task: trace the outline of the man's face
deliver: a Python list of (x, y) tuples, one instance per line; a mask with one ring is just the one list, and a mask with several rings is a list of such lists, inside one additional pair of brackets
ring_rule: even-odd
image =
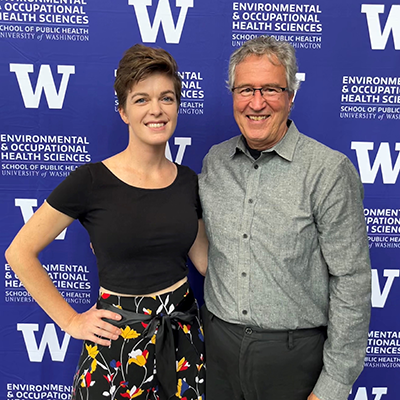
[[(249, 146), (254, 149), (263, 150), (271, 148), (281, 140), (287, 130), (287, 120), (289, 115), (293, 97), (293, 94), (289, 95), (288, 91), (282, 91), (275, 99), (264, 98), (259, 91), (255, 91), (254, 95), (247, 98), (243, 98), (235, 91), (233, 94), (233, 102), (234, 116), (240, 130), (246, 139)], [(234, 86), (236, 87), (249, 86), (255, 88), (260, 88), (268, 86), (287, 88), (287, 84), (285, 68), (281, 65), (276, 57), (272, 55), (273, 65), (267, 55), (260, 56), (254, 55), (250, 55), (236, 66)]]

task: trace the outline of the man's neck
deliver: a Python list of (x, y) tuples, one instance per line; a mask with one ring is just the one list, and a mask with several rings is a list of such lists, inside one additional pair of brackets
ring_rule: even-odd
[(243, 135), (243, 139), (246, 147), (250, 153), (252, 157), (256, 160), (260, 157), (261, 153), (261, 151), (260, 150), (252, 149), (248, 144), (245, 137)]

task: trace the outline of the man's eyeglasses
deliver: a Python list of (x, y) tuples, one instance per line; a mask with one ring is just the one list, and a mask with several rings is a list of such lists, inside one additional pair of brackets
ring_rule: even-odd
[(288, 90), (288, 88), (277, 87), (273, 86), (267, 86), (260, 88), (255, 88), (248, 86), (243, 86), (241, 87), (236, 87), (232, 88), (232, 92), (243, 98), (248, 98), (254, 96), (256, 91), (260, 91), (261, 96), (266, 99), (273, 99), (278, 98), (279, 95), (283, 92)]

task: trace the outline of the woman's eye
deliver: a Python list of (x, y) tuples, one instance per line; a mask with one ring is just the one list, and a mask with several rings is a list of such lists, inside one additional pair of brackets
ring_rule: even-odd
[(144, 98), (139, 98), (134, 101), (136, 105), (137, 104), (140, 104), (145, 103), (146, 99)]
[(174, 102), (174, 98), (170, 96), (166, 96), (162, 98), (162, 101), (167, 102)]

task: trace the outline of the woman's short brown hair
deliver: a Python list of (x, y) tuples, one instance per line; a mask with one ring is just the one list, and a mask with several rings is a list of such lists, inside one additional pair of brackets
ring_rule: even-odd
[(120, 109), (124, 109), (128, 93), (133, 85), (155, 73), (160, 73), (164, 74), (172, 80), (174, 86), (178, 107), (179, 107), (181, 96), (181, 80), (178, 74), (178, 67), (176, 62), (172, 56), (166, 51), (160, 48), (153, 48), (139, 44), (137, 44), (126, 50), (119, 63), (114, 84), (114, 88), (116, 92)]

